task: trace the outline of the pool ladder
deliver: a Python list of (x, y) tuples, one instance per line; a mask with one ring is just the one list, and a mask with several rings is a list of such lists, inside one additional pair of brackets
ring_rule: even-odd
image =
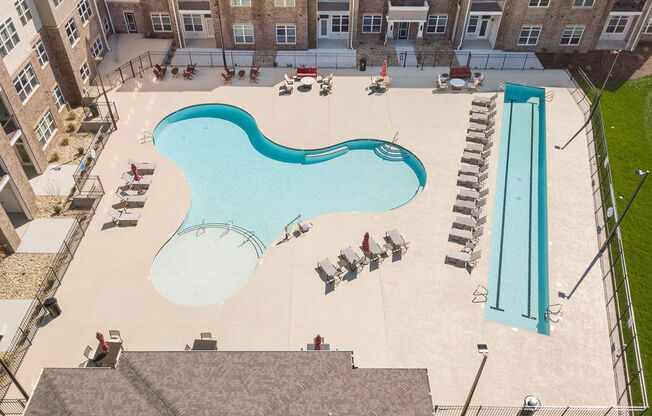
[(545, 94), (545, 101), (547, 102), (551, 102), (554, 98), (554, 91), (550, 90), (548, 90)]
[(474, 303), (486, 303), (487, 301), (488, 291), (486, 287), (480, 284), (479, 284), (474, 291), (473, 294), (474, 297), (472, 301)]
[(545, 321), (555, 323), (559, 322), (560, 319), (562, 315), (561, 310), (563, 305), (559, 304), (552, 304), (554, 305), (549, 305), (545, 312), (544, 317)]
[(374, 146), (374, 152), (380, 157), (387, 160), (394, 161), (402, 161), (408, 158), (407, 152), (401, 148), (397, 146), (387, 142), (383, 142)]

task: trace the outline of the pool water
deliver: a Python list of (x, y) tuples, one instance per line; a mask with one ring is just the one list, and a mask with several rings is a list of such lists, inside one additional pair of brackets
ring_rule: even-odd
[[(165, 118), (156, 128), (153, 135), (156, 149), (180, 167), (188, 179), (191, 189), (191, 206), (179, 231), (204, 223), (232, 223), (240, 229), (252, 232), (266, 246), (280, 239), (284, 234), (284, 227), (299, 214), (304, 221), (326, 213), (348, 211), (379, 211), (393, 209), (410, 201), (425, 184), (426, 176), (423, 166), (416, 157), (401, 147), (370, 139), (354, 140), (323, 149), (301, 150), (280, 146), (264, 137), (251, 116), (242, 110), (228, 105), (211, 104), (185, 108)], [(243, 287), (253, 273), (248, 266), (245, 272), (239, 274), (230, 269), (228, 286)], [(152, 269), (154, 283), (157, 284), (157, 274), (168, 274), (167, 268), (157, 267), (156, 263), (170, 264), (170, 259), (164, 260), (159, 257), (175, 255), (171, 250), (160, 250)], [(224, 299), (220, 290), (220, 279), (213, 276), (215, 294), (211, 298), (215, 303)], [(168, 276), (158, 281), (166, 281), (164, 291), (172, 294), (184, 287), (172, 288), (174, 280)], [(337, 253), (315, 253), (315, 258), (332, 256)], [(201, 266), (202, 258), (196, 258), (191, 260)], [(231, 262), (229, 256), (224, 254), (223, 263)], [(205, 240), (198, 239), (196, 244), (206, 244)], [(342, 241), (343, 247), (355, 242)], [(208, 273), (199, 267), (197, 273)]]
[(545, 90), (507, 83), (505, 92), (492, 233), (490, 262), (488, 280), (488, 296), (485, 319), (548, 335), (549, 324), (545, 316), (548, 304), (546, 169)]

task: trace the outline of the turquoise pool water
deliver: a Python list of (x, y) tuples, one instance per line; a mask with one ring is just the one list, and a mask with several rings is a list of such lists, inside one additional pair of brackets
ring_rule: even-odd
[[(326, 213), (346, 211), (379, 211), (392, 209), (409, 202), (426, 183), (426, 172), (420, 161), (411, 153), (399, 146), (372, 139), (352, 140), (325, 149), (299, 150), (281, 146), (264, 137), (251, 116), (240, 108), (219, 104), (210, 104), (185, 108), (166, 117), (155, 129), (153, 135), (156, 149), (177, 164), (187, 177), (191, 188), (191, 205), (178, 235), (172, 238), (184, 238), (182, 230), (204, 223), (232, 223), (239, 228), (250, 231), (266, 246), (277, 242), (284, 233), (284, 226), (300, 214), (303, 221)], [(196, 288), (200, 288), (206, 298), (201, 304), (216, 303), (235, 293), (246, 284), (253, 272), (249, 267), (235, 272), (231, 266), (222, 276), (213, 263), (209, 271), (198, 269), (197, 274), (213, 274), (210, 286), (198, 275)], [(168, 298), (177, 296), (178, 291), (187, 290), (188, 281), (165, 275), (175, 261), (188, 261), (187, 267), (201, 266), (203, 254), (192, 260), (161, 258), (176, 255), (175, 250), (162, 249), (155, 260), (152, 269), (154, 284)], [(339, 253), (315, 253), (315, 261), (328, 256), (332, 259)], [(237, 257), (224, 254), (222, 264), (235, 261)], [(179, 303), (192, 304), (191, 295), (187, 293)], [(355, 245), (359, 241), (341, 241), (342, 246)], [(197, 239), (197, 244), (206, 244), (206, 239)], [(191, 253), (185, 240), (183, 249)], [(207, 289), (216, 292), (207, 297)], [(307, 137), (314, 132), (305, 131)]]
[(544, 316), (548, 306), (547, 210), (546, 193), (546, 166), (545, 89), (535, 88), (507, 83), (505, 93), (494, 210), (488, 283), (488, 296), (485, 319), (542, 334), (549, 335), (549, 324)]

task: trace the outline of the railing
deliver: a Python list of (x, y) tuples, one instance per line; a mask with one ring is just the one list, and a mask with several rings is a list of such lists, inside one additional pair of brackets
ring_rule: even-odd
[[(469, 406), (466, 413), (467, 416), (641, 416), (645, 411), (646, 407), (620, 407), (598, 406), (594, 407), (578, 406), (541, 406), (536, 409), (514, 406)], [(455, 406), (435, 405), (434, 416), (461, 416), (464, 406), (454, 405)]]
[[(631, 300), (627, 269), (620, 231), (619, 228), (616, 233), (617, 238), (612, 240), (608, 246), (607, 255), (601, 258), (606, 307), (612, 351), (613, 368), (619, 405), (623, 404), (647, 408), (648, 403), (633, 306)], [(594, 187), (595, 217), (600, 230), (599, 239), (601, 245), (617, 221), (618, 215), (605, 133), (599, 102), (587, 127), (592, 182)], [(585, 119), (589, 119), (593, 105), (591, 97), (595, 97), (597, 90), (587, 75), (579, 68), (571, 72), (571, 78), (577, 84), (572, 94), (578, 104), (583, 108)]]
[(77, 190), (83, 189), (84, 183), (95, 165), (98, 158), (105, 146), (110, 133), (103, 131), (109, 127), (102, 126), (98, 131), (78, 166), (73, 174), (73, 177)]
[(22, 415), (25, 409), (26, 405), (26, 400), (22, 399), (7, 399), (0, 401), (0, 415), (4, 416), (5, 415)]
[[(14, 375), (18, 370), (36, 334), (38, 327), (42, 324), (46, 314), (43, 305), (44, 300), (54, 296), (75, 253), (96, 210), (104, 191), (101, 182), (97, 176), (88, 178), (93, 180), (94, 185), (90, 191), (78, 191), (75, 197), (86, 197), (92, 200), (89, 209), (73, 218), (73, 223), (60, 248), (49, 267), (48, 271), (17, 329), (8, 349), (3, 355), (3, 359)], [(16, 400), (3, 400), (12, 382), (8, 375), (0, 370), (0, 408), (4, 412), (5, 406), (15, 406)], [(13, 414), (8, 411), (4, 414)]]
[(221, 228), (227, 230), (233, 230), (244, 237), (243, 243), (248, 242), (253, 246), (257, 256), (259, 259), (261, 257), (266, 247), (264, 243), (256, 236), (254, 232), (233, 224), (233, 220), (226, 223), (209, 223), (203, 222), (177, 231), (177, 235), (182, 235), (192, 231), (202, 230), (206, 228)]
[(87, 91), (87, 95), (83, 104), (84, 118), (82, 121), (82, 127), (90, 127), (91, 129), (95, 126), (106, 127), (107, 130), (114, 131), (113, 121), (118, 121), (119, 117), (115, 103), (116, 102), (110, 102), (111, 108), (110, 107), (111, 113), (107, 104), (101, 96), (92, 96), (88, 95), (91, 91)]

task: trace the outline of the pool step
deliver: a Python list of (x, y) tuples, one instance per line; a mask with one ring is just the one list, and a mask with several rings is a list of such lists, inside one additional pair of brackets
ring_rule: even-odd
[(209, 223), (203, 222), (200, 224), (194, 225), (177, 231), (177, 235), (182, 235), (192, 231), (195, 231), (207, 228), (218, 228), (225, 229), (226, 232), (233, 231), (243, 236), (243, 244), (248, 242), (252, 245), (258, 258), (261, 257), (266, 248), (265, 244), (256, 236), (254, 232), (234, 224), (232, 221), (226, 223)]
[(387, 160), (394, 161), (402, 161), (408, 158), (408, 153), (404, 150), (398, 147), (388, 143), (382, 143), (374, 146), (374, 152), (380, 157)]

